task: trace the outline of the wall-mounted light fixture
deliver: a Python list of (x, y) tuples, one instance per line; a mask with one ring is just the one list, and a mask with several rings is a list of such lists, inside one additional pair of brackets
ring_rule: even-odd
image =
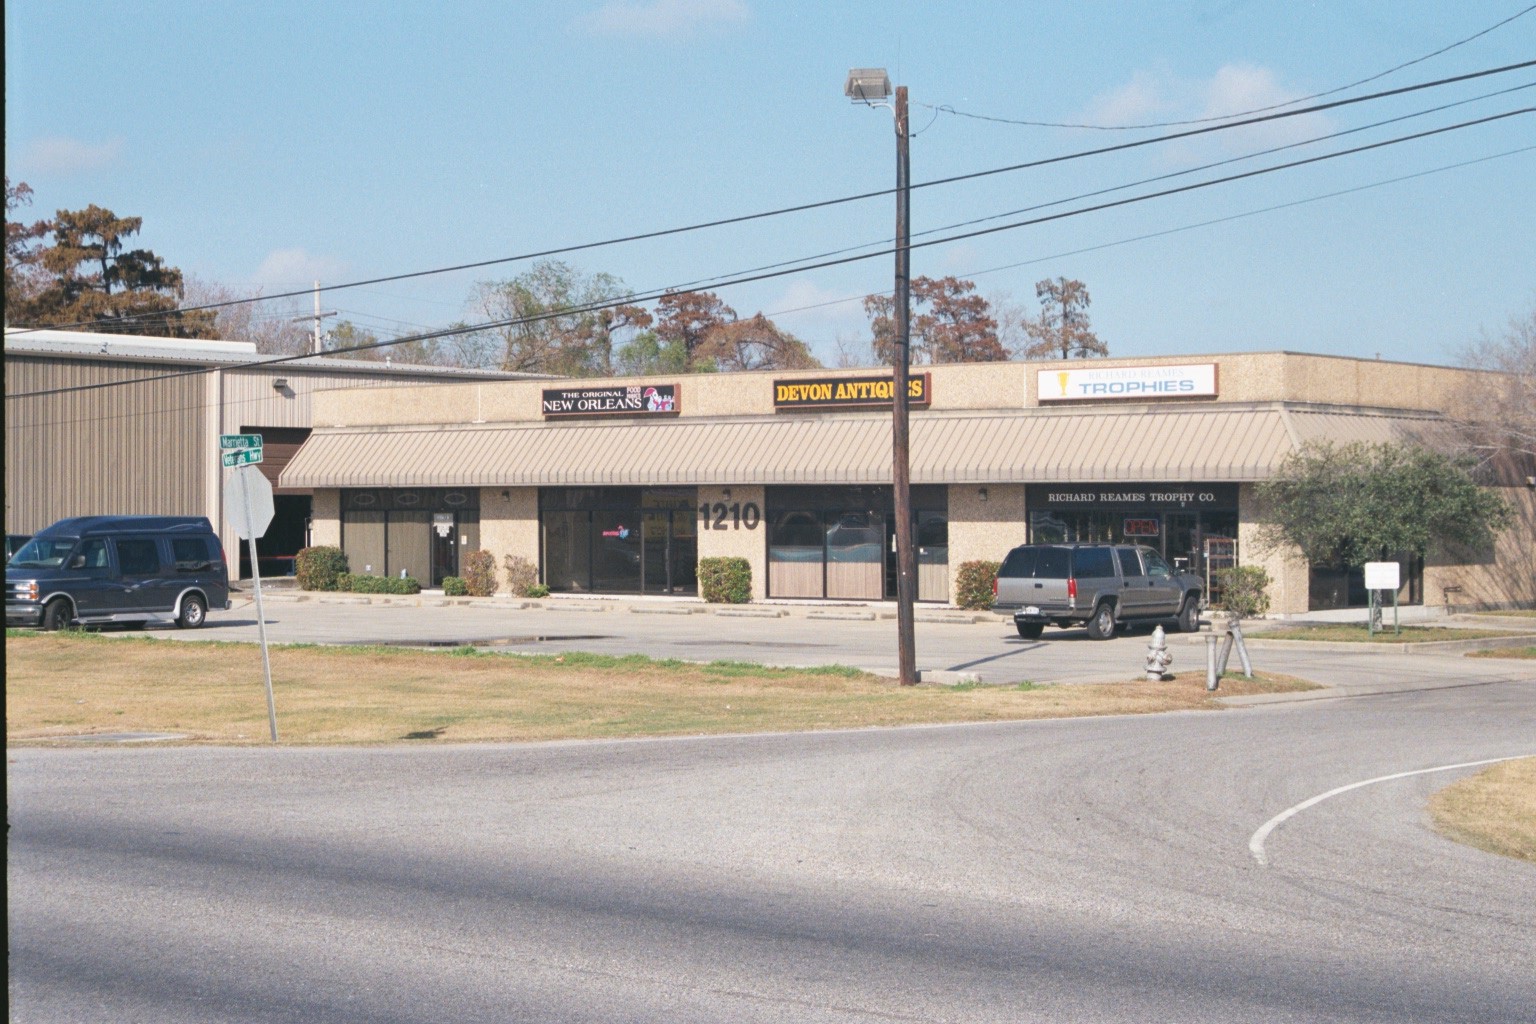
[(508, 489), (503, 489), (501, 492), (501, 497), (505, 500), (510, 500), (510, 493)]
[(732, 493), (730, 488), (723, 488), (721, 492), (722, 500), (728, 501), (731, 499)]
[(280, 392), (286, 390), (288, 387), (288, 380), (285, 378), (275, 378), (272, 382), (273, 389)]
[(977, 494), (980, 501), (984, 502), (988, 501), (989, 495), (987, 487), (982, 487), (978, 489)]

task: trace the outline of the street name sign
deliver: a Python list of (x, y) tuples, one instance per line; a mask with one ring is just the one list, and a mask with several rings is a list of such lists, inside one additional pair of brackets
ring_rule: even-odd
[(221, 452), (222, 464), (226, 467), (233, 467), (263, 462), (263, 447), (249, 448)]
[(260, 449), (263, 445), (263, 437), (259, 434), (231, 434), (227, 435), (220, 435), (220, 446), (221, 450)]

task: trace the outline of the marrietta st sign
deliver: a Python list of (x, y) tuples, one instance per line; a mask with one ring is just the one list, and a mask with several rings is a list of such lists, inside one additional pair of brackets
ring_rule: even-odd
[(261, 434), (234, 434), (219, 436), (223, 467), (231, 467), (263, 462), (263, 439)]

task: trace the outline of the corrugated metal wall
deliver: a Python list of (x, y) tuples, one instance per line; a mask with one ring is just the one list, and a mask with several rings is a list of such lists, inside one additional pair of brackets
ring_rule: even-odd
[(177, 365), (38, 358), (8, 352), (5, 361), (5, 531), (31, 533), (65, 516), (97, 513), (209, 515), (206, 466), (215, 458), (206, 428), (210, 375), (196, 374), (133, 385), (21, 398), (24, 393), (161, 376), (184, 369)]

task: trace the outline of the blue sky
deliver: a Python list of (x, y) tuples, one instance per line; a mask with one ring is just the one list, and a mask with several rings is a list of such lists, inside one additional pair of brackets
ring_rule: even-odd
[[(850, 104), (841, 94), (848, 67), (884, 67), (911, 92), (914, 184), (1175, 132), (1022, 126), (1004, 121), (1121, 125), (1188, 120), (1267, 106), (1351, 84), (1465, 39), (1527, 9), (1528, 0), (1409, 0), (976, 3), (622, 0), (615, 2), (225, 3), (10, 0), (5, 5), (6, 175), (32, 185), (37, 215), (93, 203), (145, 219), (140, 241), (191, 276), (268, 293), (492, 259), (890, 188), (896, 152), (889, 112)], [(915, 250), (914, 274), (969, 277), (986, 297), (1036, 312), (1035, 281), (1066, 275), (1089, 285), (1094, 327), (1116, 357), (1283, 349), (1430, 362), (1455, 362), (1459, 347), (1536, 306), (1536, 114), (1530, 114), (1171, 197)], [(1536, 89), (1486, 95), (1536, 82), (1535, 68), (1257, 126), (913, 191), (913, 232), (921, 233), (1051, 202), (1062, 205), (975, 225), (1001, 224), (1536, 106)], [(895, 201), (886, 196), (805, 213), (576, 253), (566, 260), (647, 292), (891, 238)], [(762, 311), (806, 340), (826, 362), (862, 346), (868, 330), (858, 296), (891, 288), (892, 260), (884, 257), (719, 290), (742, 316)], [(324, 305), (385, 336), (463, 319), (475, 281), (510, 278), (528, 264), (508, 264), (327, 294)], [(1536, 10), (1481, 37), (1329, 99), (1436, 80), (1536, 58)], [(1462, 101), (1458, 107), (1091, 200), (1062, 200)]]

